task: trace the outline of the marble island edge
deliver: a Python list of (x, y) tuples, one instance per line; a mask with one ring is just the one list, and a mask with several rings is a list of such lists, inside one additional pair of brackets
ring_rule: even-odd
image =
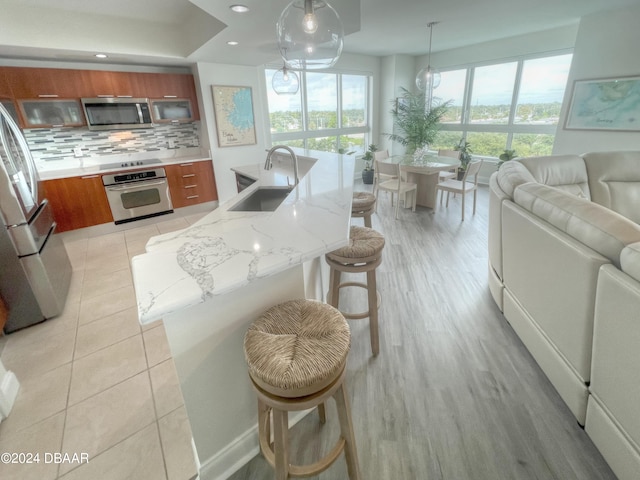
[[(287, 185), (286, 170), (265, 171), (260, 163), (257, 182), (186, 229), (154, 237), (147, 243), (146, 253), (132, 258), (132, 269), (137, 297), (140, 322), (144, 324), (160, 319), (165, 315), (247, 285), (256, 279), (265, 277), (310, 260), (347, 243), (353, 185), (354, 159), (348, 156), (315, 151), (299, 150), (305, 161), (314, 160), (298, 184), (274, 212), (236, 212), (228, 209), (261, 186)], [(254, 164), (237, 170), (255, 169)]]

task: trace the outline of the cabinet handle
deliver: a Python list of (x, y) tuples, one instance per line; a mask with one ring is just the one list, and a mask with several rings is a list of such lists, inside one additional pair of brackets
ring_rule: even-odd
[(54, 124), (50, 126), (53, 128), (57, 128), (64, 127), (64, 124)]
[(184, 186), (185, 189), (192, 188), (197, 188), (197, 184), (193, 184), (195, 185), (190, 185)]
[(186, 197), (188, 200), (197, 198), (200, 196), (198, 195), (194, 195), (192, 196), (188, 196)]
[(56, 94), (39, 94), (38, 97), (41, 98), (56, 98), (59, 96)]
[(131, 95), (117, 95), (117, 98), (133, 98), (133, 96)]
[(111, 94), (101, 94), (96, 96), (99, 98), (112, 98), (115, 96)]
[(163, 98), (178, 98), (177, 95), (164, 95)]
[(80, 178), (84, 179), (88, 179), (97, 178), (101, 176), (99, 175), (91, 175), (87, 176), (83, 176)]
[(180, 164), (181, 167), (191, 166), (194, 164), (192, 163), (183, 163), (185, 164)]
[(185, 178), (194, 177), (197, 175), (193, 173), (191, 174), (186, 174), (181, 177)]
[(170, 123), (175, 124), (181, 123), (180, 122), (180, 120), (171, 120)]

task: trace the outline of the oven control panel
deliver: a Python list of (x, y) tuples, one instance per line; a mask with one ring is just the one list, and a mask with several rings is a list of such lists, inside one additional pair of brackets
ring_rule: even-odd
[(103, 183), (105, 186), (135, 182), (157, 178), (165, 178), (166, 174), (164, 168), (155, 169), (131, 172), (124, 172), (106, 175), (102, 176)]

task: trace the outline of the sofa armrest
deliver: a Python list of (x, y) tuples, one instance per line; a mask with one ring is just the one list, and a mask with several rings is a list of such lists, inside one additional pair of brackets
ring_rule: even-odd
[(634, 243), (626, 246), (621, 253), (621, 270), (636, 280), (640, 282), (640, 243)]
[(527, 168), (519, 161), (511, 161), (503, 164), (500, 168), (496, 175), (496, 183), (508, 198), (513, 198), (515, 188), (525, 183), (536, 182), (536, 180)]
[(518, 186), (513, 194), (515, 203), (609, 259), (615, 266), (620, 267), (620, 256), (623, 249), (628, 245), (640, 241), (640, 226), (620, 215), (600, 205), (558, 189), (537, 183), (529, 183)]

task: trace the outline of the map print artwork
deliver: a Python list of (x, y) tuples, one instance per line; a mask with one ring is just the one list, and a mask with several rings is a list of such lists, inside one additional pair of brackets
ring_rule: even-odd
[(216, 86), (212, 86), (214, 109), (217, 129), (218, 141), (220, 147), (247, 145), (251, 145), (256, 144), (256, 137), (251, 87), (237, 86)]
[(640, 130), (640, 77), (627, 78), (576, 81), (574, 88), (573, 97), (566, 125), (567, 129), (586, 129), (609, 130), (636, 131)]

